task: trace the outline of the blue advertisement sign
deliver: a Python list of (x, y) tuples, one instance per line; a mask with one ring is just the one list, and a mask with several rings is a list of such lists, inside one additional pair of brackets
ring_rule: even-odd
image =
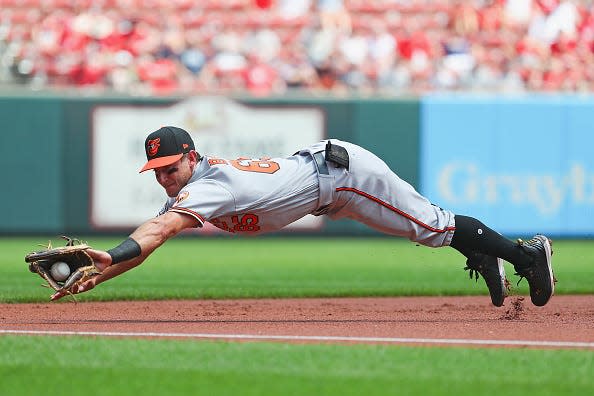
[(552, 236), (594, 237), (594, 97), (570, 97), (566, 96), (526, 97), (431, 96), (423, 99), (421, 106), (421, 138), (420, 191), (435, 204), (459, 214), (474, 216), (498, 231), (512, 236), (530, 236), (535, 233), (545, 233)]

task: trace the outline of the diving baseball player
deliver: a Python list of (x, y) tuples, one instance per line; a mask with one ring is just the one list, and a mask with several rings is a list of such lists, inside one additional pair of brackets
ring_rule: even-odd
[[(537, 235), (528, 241), (512, 242), (474, 218), (455, 214), (432, 204), (409, 184), (401, 179), (376, 155), (354, 144), (332, 139), (316, 143), (284, 158), (250, 158), (228, 159), (199, 155), (190, 136), (184, 129), (167, 125), (148, 135), (145, 142), (147, 162), (140, 171), (153, 170), (157, 181), (165, 190), (168, 197), (158, 216), (142, 224), (121, 244), (108, 251), (88, 250), (103, 273), (80, 285), (74, 293), (83, 292), (142, 263), (154, 250), (183, 229), (202, 226), (206, 221), (230, 233), (253, 234), (275, 231), (309, 214), (326, 215), (332, 219), (349, 218), (356, 220), (384, 233), (407, 238), (412, 241), (430, 247), (451, 246), (464, 255), (470, 275), (484, 277), (494, 306), (503, 306), (508, 284), (502, 260), (512, 263), (518, 275), (527, 279), (533, 305), (544, 306), (553, 294), (555, 282), (551, 261), (551, 241), (543, 235)], [(61, 298), (64, 293), (56, 292), (51, 299)]]

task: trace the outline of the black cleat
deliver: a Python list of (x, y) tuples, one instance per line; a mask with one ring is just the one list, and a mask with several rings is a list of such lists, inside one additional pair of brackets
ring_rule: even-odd
[(508, 295), (509, 282), (506, 277), (503, 265), (503, 260), (499, 258), (482, 254), (478, 254), (474, 257), (468, 259), (466, 265), (465, 270), (470, 270), (470, 279), (474, 277), (478, 282), (479, 274), (483, 277), (489, 290), (493, 306), (501, 307), (503, 304), (505, 299)]
[(549, 300), (554, 293), (554, 288), (556, 280), (553, 273), (551, 255), (552, 257), (552, 243), (545, 235), (537, 235), (527, 241), (518, 240), (518, 244), (526, 253), (532, 257), (532, 262), (528, 267), (522, 268), (516, 267), (516, 275), (520, 276), (519, 284), (522, 278), (526, 278), (529, 284), (531, 300), (534, 305), (539, 306), (544, 306)]

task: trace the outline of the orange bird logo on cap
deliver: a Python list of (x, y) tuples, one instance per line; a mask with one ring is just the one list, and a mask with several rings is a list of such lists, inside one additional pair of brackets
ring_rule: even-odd
[(160, 138), (158, 138), (148, 141), (147, 146), (147, 152), (149, 156), (153, 156), (156, 155), (160, 146)]

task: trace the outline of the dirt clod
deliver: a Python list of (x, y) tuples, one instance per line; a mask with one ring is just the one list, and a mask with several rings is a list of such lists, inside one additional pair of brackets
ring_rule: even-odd
[(511, 302), (511, 306), (505, 313), (502, 317), (502, 319), (509, 320), (516, 320), (521, 319), (522, 315), (524, 311), (523, 300), (524, 302), (524, 297), (517, 297)]

